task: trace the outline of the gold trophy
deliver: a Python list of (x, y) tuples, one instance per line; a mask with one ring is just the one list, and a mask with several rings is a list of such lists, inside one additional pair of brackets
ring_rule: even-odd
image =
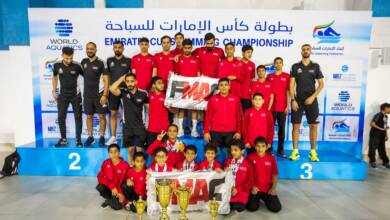
[(145, 211), (146, 205), (146, 203), (143, 199), (142, 201), (142, 196), (140, 196), (138, 200), (139, 201), (133, 201), (133, 203), (136, 208), (137, 216), (138, 216), (138, 220), (142, 220), (144, 211)]
[(158, 183), (156, 183), (156, 190), (159, 202), (161, 206), (162, 210), (161, 217), (160, 215), (160, 220), (168, 220), (170, 219), (167, 213), (167, 208), (170, 202), (172, 194), (172, 188), (170, 185), (169, 181), (168, 181), (164, 179)]
[(212, 218), (212, 220), (216, 220), (216, 218), (218, 214), (219, 203), (217, 202), (215, 197), (213, 197), (213, 200), (209, 201), (209, 204), (210, 214)]
[(190, 197), (191, 197), (192, 191), (192, 189), (185, 187), (187, 186), (181, 185), (177, 190), (175, 187), (174, 191), (176, 195), (178, 198), (179, 208), (180, 206), (181, 211), (180, 215), (179, 220), (188, 220), (188, 218), (186, 216), (186, 210), (188, 206)]

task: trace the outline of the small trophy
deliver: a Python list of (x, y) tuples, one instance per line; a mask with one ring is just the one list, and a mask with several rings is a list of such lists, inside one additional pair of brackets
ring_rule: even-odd
[(212, 220), (216, 220), (216, 218), (218, 214), (219, 203), (217, 202), (215, 197), (213, 197), (213, 200), (209, 201), (209, 204), (210, 214), (212, 218)]
[(192, 191), (192, 189), (187, 188), (187, 187), (183, 185), (173, 191), (175, 192), (175, 193), (178, 198), (179, 204), (181, 211), (180, 215), (179, 220), (188, 220), (188, 218), (186, 215), (186, 210), (188, 206), (190, 197), (191, 197)]
[(156, 190), (159, 202), (161, 206), (162, 210), (162, 211), (161, 215), (159, 219), (162, 220), (168, 220), (170, 219), (167, 213), (167, 208), (170, 202), (172, 194), (172, 189), (169, 182), (168, 181), (164, 179), (165, 180), (160, 181), (160, 183), (156, 183)]
[(142, 196), (140, 196), (138, 200), (139, 201), (133, 201), (133, 203), (136, 208), (137, 216), (138, 216), (138, 220), (142, 220), (144, 211), (145, 211), (146, 203), (143, 199), (142, 201)]

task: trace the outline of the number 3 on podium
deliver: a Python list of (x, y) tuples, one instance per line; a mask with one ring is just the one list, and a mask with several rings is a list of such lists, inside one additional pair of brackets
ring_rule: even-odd
[(80, 154), (76, 153), (77, 152), (73, 152), (69, 154), (68, 159), (73, 161), (69, 166), (69, 170), (81, 170), (81, 168), (78, 164), (80, 161)]
[(312, 164), (310, 163), (303, 163), (300, 168), (303, 170), (304, 174), (301, 174), (300, 177), (302, 179), (312, 179), (313, 177), (312, 168), (313, 170)]

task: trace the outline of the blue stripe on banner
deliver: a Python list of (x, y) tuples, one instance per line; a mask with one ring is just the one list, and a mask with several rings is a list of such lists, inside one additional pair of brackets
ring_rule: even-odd
[(106, 8), (144, 8), (144, 0), (130, 0), (132, 1), (126, 0), (106, 0)]
[(373, 18), (374, 17), (390, 17), (390, 1), (388, 0), (373, 0), (372, 3)]

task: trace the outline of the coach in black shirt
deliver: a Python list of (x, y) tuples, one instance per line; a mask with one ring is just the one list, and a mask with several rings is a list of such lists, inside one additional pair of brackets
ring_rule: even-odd
[(86, 57), (81, 61), (81, 65), (83, 69), (84, 75), (84, 91), (83, 95), (84, 97), (83, 104), (84, 108), (84, 112), (87, 116), (87, 123), (88, 137), (83, 146), (89, 146), (94, 143), (93, 130), (93, 115), (98, 112), (99, 116), (99, 122), (100, 126), (99, 131), (100, 136), (99, 141), (99, 146), (104, 146), (105, 142), (104, 133), (105, 135), (107, 106), (109, 87), (109, 77), (104, 62), (96, 56), (96, 50), (97, 52), (96, 44), (92, 42), (88, 42), (86, 46), (87, 59)]
[(387, 156), (386, 150), (385, 143), (388, 138), (387, 135), (387, 131), (389, 127), (388, 124), (388, 118), (387, 114), (390, 114), (390, 103), (383, 103), (380, 107), (381, 111), (374, 116), (371, 122), (371, 127), (369, 137), (369, 161), (372, 168), (376, 168), (376, 149), (378, 149), (378, 152), (383, 164), (383, 167), (390, 169), (389, 160)]
[[(70, 103), (73, 110), (75, 120), (76, 130), (76, 135), (77, 141), (76, 146), (81, 147), (82, 145), (81, 139), (82, 125), (82, 111), (81, 104), (82, 102), (78, 80), (79, 75), (83, 75), (83, 71), (80, 65), (73, 62), (73, 55), (74, 51), (73, 48), (67, 47), (62, 48), (62, 61), (55, 63), (53, 67), (52, 90), (53, 97), (57, 100), (58, 114), (58, 120), (60, 129), (61, 137), (57, 144), (54, 146), (59, 147), (67, 145), (66, 132), (66, 118), (67, 110)], [(58, 83), (58, 79), (60, 83), (60, 92), (58, 96), (56, 92)]]
[[(146, 139), (146, 131), (142, 116), (144, 106), (148, 107), (148, 102), (149, 102), (147, 93), (137, 89), (137, 83), (136, 78), (134, 74), (128, 74), (121, 77), (110, 86), (110, 90), (112, 94), (116, 96), (121, 97), (123, 105), (124, 115), (123, 143), (124, 146), (128, 148), (128, 161), (130, 166), (134, 165), (133, 164), (133, 157), (134, 149), (136, 146), (137, 151), (141, 151)], [(120, 85), (124, 82), (126, 86), (125, 88), (120, 88)]]
[[(304, 44), (301, 48), (302, 59), (300, 62), (293, 64), (290, 74), (290, 84), (291, 106), (292, 111), (291, 114), (291, 121), (293, 125), (293, 130), (292, 134), (293, 142), (293, 151), (290, 157), (290, 160), (297, 160), (300, 156), (298, 150), (299, 130), (303, 113), (305, 113), (310, 130), (310, 138), (311, 150), (309, 155), (309, 159), (314, 162), (319, 161), (316, 150), (317, 140), (317, 128), (319, 112), (317, 97), (323, 88), (324, 84), (323, 75), (319, 65), (310, 60), (311, 51), (312, 47), (308, 44)], [(316, 81), (319, 83), (316, 89)]]

